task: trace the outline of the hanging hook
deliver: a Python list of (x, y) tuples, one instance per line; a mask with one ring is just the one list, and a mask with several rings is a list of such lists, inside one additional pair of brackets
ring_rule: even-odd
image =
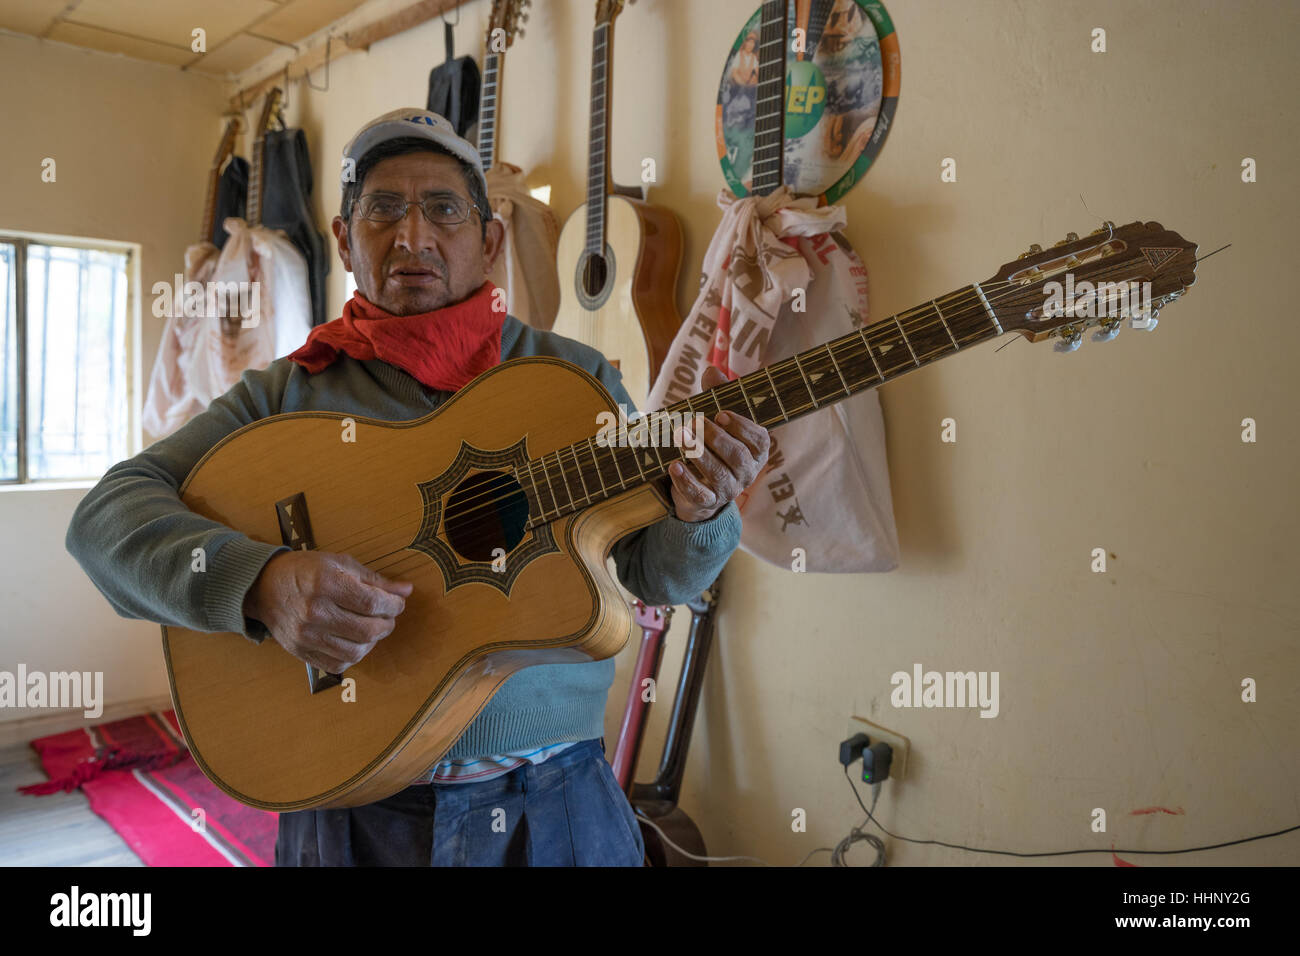
[(318, 87), (312, 82), (309, 71), (304, 70), (304, 80), (310, 88), (323, 92), (329, 90), (329, 72), (331, 53), (332, 36), (327, 36), (327, 43), (324, 66), (325, 74), (323, 86)]
[[(456, 14), (456, 20), (450, 25), (454, 27), (459, 25), (460, 19), (460, 2), (455, 2), (454, 7)], [(439, 15), (442, 20), (446, 23), (445, 12), (445, 8)]]

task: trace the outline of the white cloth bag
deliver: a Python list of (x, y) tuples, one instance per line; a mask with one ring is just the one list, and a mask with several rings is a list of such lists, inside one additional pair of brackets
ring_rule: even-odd
[[(717, 198), (724, 215), (704, 259), (701, 291), (673, 343), (645, 407), (656, 410), (702, 390), (703, 354), (733, 379), (860, 328), (867, 320), (866, 267), (838, 232), (847, 222), (842, 206), (817, 207), (815, 199), (797, 199), (785, 188), (764, 197), (735, 198), (725, 189)], [(885, 430), (878, 395), (873, 389), (771, 430), (773, 445), (766, 469), (737, 501), (743, 515), (742, 549), (777, 566), (814, 572), (884, 572), (898, 567), (899, 551), (886, 456)]]

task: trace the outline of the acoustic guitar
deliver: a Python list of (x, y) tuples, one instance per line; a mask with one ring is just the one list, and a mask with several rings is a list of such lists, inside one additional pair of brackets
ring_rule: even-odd
[(593, 45), (587, 201), (570, 216), (561, 232), (557, 257), (562, 302), (552, 331), (596, 348), (619, 369), (629, 396), (638, 406), (643, 403), (681, 321), (674, 299), (681, 256), (681, 228), (674, 214), (639, 198), (640, 188), (615, 187), (609, 171), (614, 22), (623, 7), (623, 0), (598, 0)]
[[(663, 420), (731, 410), (770, 429), (1013, 331), (1072, 350), (1090, 325), (1100, 326), (1096, 338), (1114, 337), (1126, 316), (1145, 328), (1195, 280), (1196, 246), (1155, 222), (1135, 222), (1031, 251), (987, 278), (679, 402), (633, 423), (626, 441), (600, 441), (599, 421), (617, 405), (592, 375), (549, 356), (515, 359), (485, 372), (426, 417), (394, 423), (321, 410), (273, 415), (233, 432), (203, 455), (179, 490), (188, 508), (261, 541), (346, 553), (384, 575), (415, 585), (393, 632), (343, 675), (329, 675), (302, 664), (276, 644), (163, 626), (163, 642), (174, 706), (194, 759), (217, 786), (243, 803), (277, 812), (372, 803), (405, 788), (443, 757), (510, 675), (528, 665), (607, 659), (625, 645), (633, 622), (606, 562), (617, 539), (672, 513), (666, 470), (685, 451), (651, 444)], [(339, 441), (343, 419), (354, 419), (355, 442)]]

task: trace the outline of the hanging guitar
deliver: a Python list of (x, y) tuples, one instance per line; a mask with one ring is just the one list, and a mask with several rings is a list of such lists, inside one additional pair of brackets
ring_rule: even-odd
[(681, 228), (673, 213), (639, 199), (640, 189), (615, 187), (609, 172), (614, 23), (623, 6), (623, 0), (598, 0), (593, 45), (587, 201), (568, 218), (560, 237), (557, 259), (562, 301), (552, 331), (596, 348), (619, 369), (630, 398), (641, 407), (681, 321), (674, 299), (681, 256)]
[[(633, 622), (607, 564), (615, 541), (672, 513), (667, 468), (685, 452), (649, 443), (660, 414), (678, 422), (728, 409), (771, 429), (1011, 332), (1071, 350), (1091, 325), (1102, 339), (1115, 337), (1125, 317), (1149, 329), (1161, 309), (1195, 281), (1196, 246), (1155, 222), (1139, 221), (1032, 250), (987, 278), (675, 403), (632, 424), (628, 442), (597, 442), (599, 416), (617, 412), (614, 400), (592, 376), (565, 361), (543, 356), (508, 361), (484, 373), (430, 414), (413, 421), (391, 422), (321, 410), (286, 413), (252, 422), (222, 439), (199, 460), (178, 491), (188, 508), (260, 541), (348, 554), (387, 577), (415, 585), (394, 630), (342, 678), (310, 669), (275, 643), (163, 626), (164, 651), (175, 708), (194, 760), (219, 788), (245, 804), (278, 811), (361, 805), (390, 796), (442, 758), (510, 675), (526, 665), (604, 660), (625, 646)], [(355, 444), (338, 441), (341, 420), (355, 425)]]

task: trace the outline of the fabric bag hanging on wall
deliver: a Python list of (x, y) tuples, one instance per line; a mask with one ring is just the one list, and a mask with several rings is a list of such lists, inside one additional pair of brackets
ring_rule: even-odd
[[(701, 291), (677, 334), (645, 406), (656, 410), (700, 391), (706, 360), (733, 379), (863, 327), (867, 316), (866, 268), (839, 231), (847, 222), (842, 206), (817, 207), (816, 199), (798, 199), (785, 187), (769, 195), (737, 199), (724, 189), (717, 200), (724, 214), (704, 259)], [(810, 572), (882, 572), (897, 568), (899, 552), (886, 457), (884, 423), (877, 392), (873, 389), (772, 430), (770, 458), (762, 473), (737, 501), (743, 515), (742, 549), (775, 565), (791, 569), (802, 556), (803, 569)]]

